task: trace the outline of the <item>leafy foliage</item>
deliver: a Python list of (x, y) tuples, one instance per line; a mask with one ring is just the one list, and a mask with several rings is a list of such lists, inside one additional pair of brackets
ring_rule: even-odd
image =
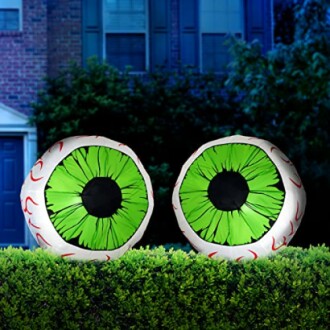
[(170, 329), (327, 329), (329, 325), (330, 277), (330, 252), (328, 247), (318, 246), (305, 249), (289, 247), (276, 255), (251, 261), (239, 262), (208, 258), (204, 255), (161, 247), (154, 249), (132, 249), (120, 258), (109, 262), (96, 262), (72, 261), (55, 256), (39, 248), (33, 251), (10, 248), (0, 251), (0, 321), (2, 329)]
[(291, 44), (294, 40), (295, 29), (296, 21), (294, 13), (296, 4), (299, 1), (300, 3), (304, 0), (274, 0), (274, 38), (276, 43)]

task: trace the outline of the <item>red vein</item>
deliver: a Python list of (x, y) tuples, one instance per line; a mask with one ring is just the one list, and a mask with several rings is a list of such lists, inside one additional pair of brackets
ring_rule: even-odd
[(300, 205), (299, 206), (299, 201), (297, 201), (297, 205), (295, 217), (295, 220), (298, 222), (302, 216), (303, 212), (301, 212), (299, 216), (298, 216)]
[(29, 218), (28, 223), (29, 225), (37, 229), (41, 229), (41, 227), (35, 225), (31, 222), (31, 218)]
[(58, 144), (59, 144), (59, 151), (61, 151), (63, 147), (64, 143), (63, 141), (60, 141), (56, 142), (53, 146), (48, 149), (49, 153), (51, 150), (52, 149)]
[(251, 250), (248, 250), (249, 252), (253, 254), (254, 258), (254, 260), (258, 258), (258, 254), (255, 252)]
[(25, 205), (23, 211), (31, 215), (33, 213), (30, 211), (29, 210), (27, 205), (28, 201), (29, 201), (35, 205), (39, 205), (39, 204), (35, 202), (32, 198), (33, 197), (27, 196), (25, 200)]
[[(258, 258), (258, 254), (252, 250), (248, 249), (249, 252), (253, 254), (253, 260), (257, 259)], [(234, 260), (239, 261), (245, 257), (243, 256), (241, 256), (239, 257)]]
[(217, 251), (213, 252), (212, 251), (209, 255), (208, 253), (208, 257), (211, 258), (216, 254), (217, 254)]
[(67, 257), (74, 255), (76, 254), (74, 253), (66, 253), (61, 255), (62, 258)]
[(38, 177), (34, 177), (32, 173), (32, 169), (30, 172), (30, 179), (34, 182), (36, 182), (44, 178), (42, 177), (44, 176)]
[[(281, 156), (279, 157), (286, 163), (291, 163), (291, 162), (288, 158), (284, 158)], [(280, 152), (280, 151), (277, 147), (273, 146), (272, 146), (270, 150), (270, 152), (273, 152), (273, 150), (276, 150)]]
[(276, 238), (272, 237), (272, 250), (275, 251), (286, 245), (287, 245), (286, 238), (287, 237), (283, 236), (283, 243), (276, 247), (275, 246), (275, 239)]
[(53, 246), (48, 242), (46, 241), (40, 233), (38, 233), (37, 232), (36, 237), (40, 246), (40, 239), (46, 244), (49, 246)]
[(289, 236), (292, 236), (294, 233), (294, 228), (293, 223), (294, 222), (290, 221), (291, 230), (289, 234)]
[(302, 188), (302, 183), (300, 182), (295, 182), (293, 179), (289, 178), (290, 180), (296, 187), (301, 188)]

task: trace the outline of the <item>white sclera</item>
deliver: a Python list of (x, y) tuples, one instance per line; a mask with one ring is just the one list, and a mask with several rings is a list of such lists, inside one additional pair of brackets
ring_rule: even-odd
[[(196, 250), (211, 257), (217, 257), (236, 260), (247, 259), (255, 259), (263, 256), (267, 256), (278, 251), (287, 246), (290, 241), (295, 234), (300, 224), (305, 211), (306, 201), (306, 194), (300, 178), (293, 164), (278, 148), (268, 141), (254, 137), (243, 136), (239, 135), (234, 135), (229, 137), (218, 139), (207, 143), (203, 145), (195, 152), (190, 157), (183, 166), (180, 173), (173, 192), (172, 199), (174, 210), (180, 229)], [(275, 165), (281, 177), (285, 192), (285, 196), (283, 206), (277, 219), (268, 232), (263, 235), (260, 239), (252, 243), (248, 244), (233, 246), (222, 245), (208, 242), (202, 239), (190, 226), (182, 210), (179, 192), (187, 171), (192, 163), (207, 149), (214, 146), (234, 143), (254, 145), (258, 147), (264, 151)]]
[[(74, 136), (59, 141), (46, 151), (40, 159), (36, 162), (27, 176), (22, 186), (21, 193), (21, 199), (22, 209), (29, 229), (40, 247), (44, 248), (60, 256), (72, 259), (99, 260), (104, 260), (117, 259), (140, 240), (149, 222), (153, 209), (154, 204), (152, 186), (149, 176), (135, 153), (127, 146), (123, 144), (101, 136)], [(148, 208), (145, 216), (138, 229), (126, 243), (117, 249), (108, 251), (90, 250), (75, 246), (66, 242), (59, 234), (54, 227), (48, 215), (45, 199), (45, 187), (50, 177), (57, 165), (75, 149), (88, 146), (102, 146), (117, 150), (130, 157), (134, 162), (141, 174), (146, 184), (148, 199)]]

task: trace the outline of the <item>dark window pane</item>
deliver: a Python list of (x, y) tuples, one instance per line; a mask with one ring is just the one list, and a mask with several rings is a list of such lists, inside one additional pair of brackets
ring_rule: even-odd
[(5, 31), (18, 31), (19, 29), (19, 10), (17, 9), (0, 9), (0, 30)]
[[(211, 71), (218, 72), (222, 72), (225, 70), (231, 59), (229, 51), (229, 46), (226, 42), (228, 39), (228, 35), (221, 33), (216, 34), (214, 33), (210, 34), (202, 34), (202, 64), (204, 72)], [(239, 38), (242, 36), (239, 34), (234, 35)]]
[(108, 33), (110, 34), (106, 34), (106, 57), (109, 64), (123, 71), (127, 65), (133, 67), (133, 71), (145, 71), (145, 58), (146, 54), (145, 45), (145, 35), (143, 34), (122, 33), (118, 34), (112, 34)]

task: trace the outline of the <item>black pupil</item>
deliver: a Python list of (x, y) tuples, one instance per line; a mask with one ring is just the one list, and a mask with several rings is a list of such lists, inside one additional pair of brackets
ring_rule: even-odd
[(121, 190), (115, 181), (110, 178), (104, 177), (95, 177), (86, 184), (81, 195), (83, 204), (89, 214), (100, 218), (109, 217), (111, 216), (120, 208), (122, 200)]
[(225, 211), (229, 211), (238, 210), (246, 201), (249, 191), (247, 183), (243, 176), (240, 173), (232, 171), (222, 171), (224, 172), (217, 173), (215, 177), (211, 180), (208, 189), (208, 194), (209, 198), (213, 204), (217, 209)]

